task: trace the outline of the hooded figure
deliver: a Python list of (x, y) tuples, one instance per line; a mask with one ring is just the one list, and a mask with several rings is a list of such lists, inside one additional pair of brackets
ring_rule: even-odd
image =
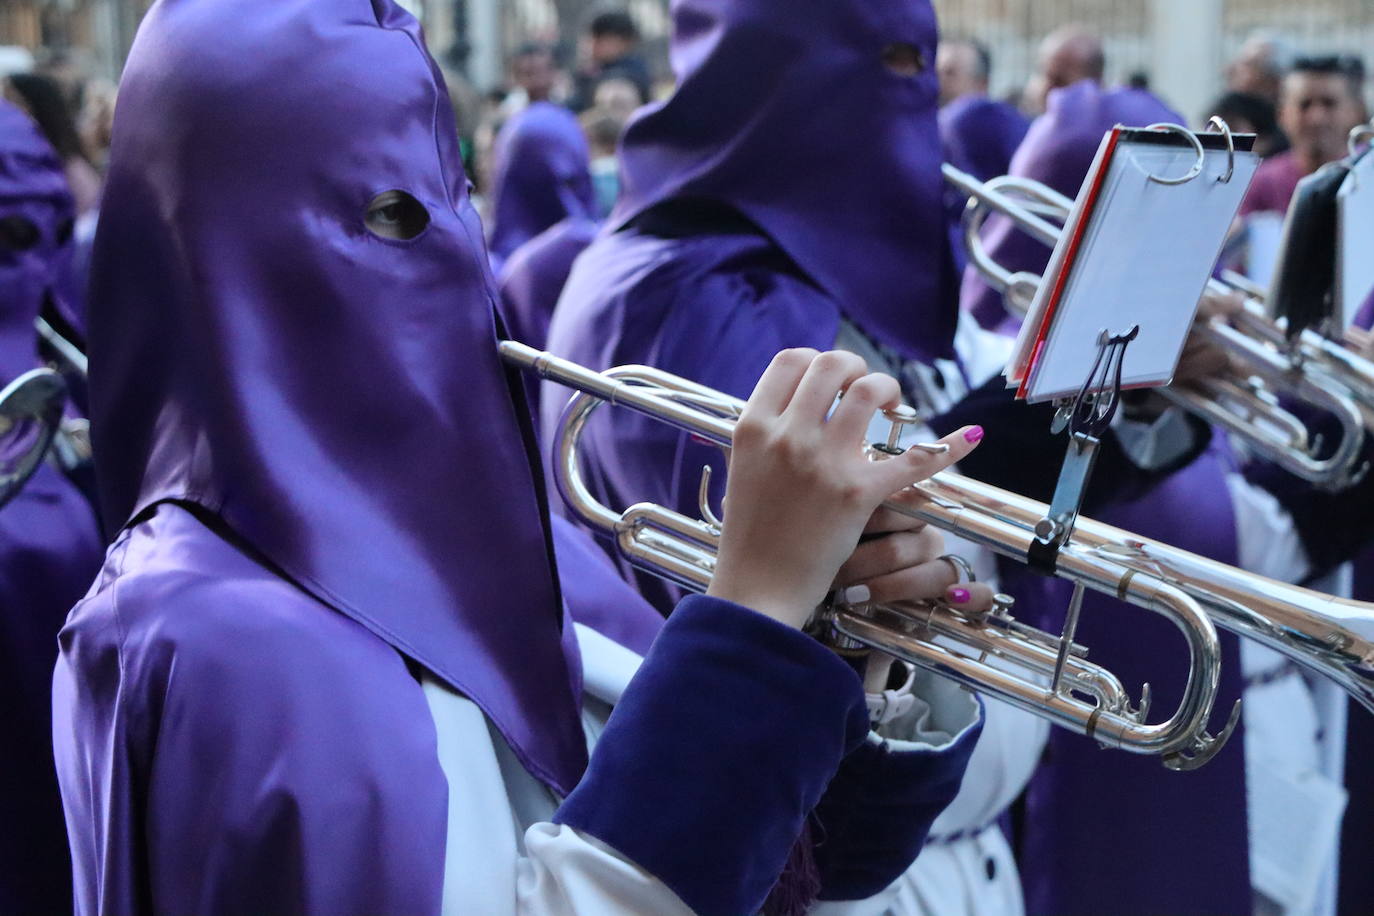
[[(944, 714), (920, 703), (909, 754), (869, 739), (863, 685), (848, 665), (797, 630), (715, 598), (687, 600), (639, 662), (651, 630), (627, 607), (597, 633), (597, 602), (628, 600), (587, 565), (567, 590), (586, 625), (573, 626), (562, 600), (551, 545), (586, 551), (550, 525), (520, 385), (499, 361), (493, 285), (461, 166), (447, 93), (413, 18), (389, 0), (159, 1), (144, 19), (125, 70), (92, 281), (94, 427), (102, 501), (114, 540), (99, 580), (64, 628), (55, 686), (55, 743), (75, 866), (76, 899), (81, 912), (487, 914), (753, 912), (765, 898), (813, 810), (832, 841), (818, 864), (822, 893), (882, 888), (910, 862), (931, 820), (955, 792), (978, 728), (973, 700), (935, 684)], [(832, 780), (854, 800), (853, 785), (890, 786), (875, 810), (859, 798), (832, 818), (822, 796)], [(897, 813), (896, 841), (875, 851), (868, 823)]]
[[(975, 421), (989, 429), (989, 444), (959, 464), (963, 473), (1044, 500), (1052, 493), (1064, 453), (1064, 439), (1049, 434), (1053, 409), (1015, 403), (998, 376), (1007, 346), (958, 321), (956, 278), (944, 215), (934, 56), (938, 37), (933, 10), (925, 0), (876, 4), (854, 0), (813, 0), (784, 4), (761, 0), (675, 0), (672, 58), (679, 85), (672, 98), (642, 110), (627, 129), (621, 151), (624, 194), (604, 233), (579, 257), (555, 311), (548, 350), (599, 369), (622, 364), (649, 364), (740, 397), (747, 395), (776, 351), (786, 347), (841, 348), (900, 378), (909, 403), (921, 409), (937, 434)], [(1036, 761), (1042, 732), (1014, 712), (990, 703), (983, 771), (976, 754), (965, 791), (934, 829), (938, 837), (912, 870), (912, 908), (941, 914), (972, 905), (979, 911), (1017, 913), (1021, 903), (1015, 861), (994, 822), (1019, 792)], [(718, 506), (723, 465), (716, 449), (622, 410), (593, 418), (582, 443), (585, 475), (597, 499), (617, 508), (647, 500), (695, 514), (703, 464), (714, 467), (712, 505)], [(1137, 466), (1114, 436), (1105, 441), (1097, 475), (1118, 485), (1091, 490), (1094, 502), (1146, 489), (1160, 474)], [(555, 385), (545, 386), (540, 428), (551, 435), (565, 398)], [(639, 575), (635, 582), (662, 612), (672, 607), (672, 591)], [(1023, 612), (1033, 613), (1039, 584), (1022, 590)]]
[[(13, 499), (0, 509), (0, 695), (4, 695), (5, 751), (0, 760), (0, 908), (1, 913), (58, 913), (70, 911), (70, 868), (51, 744), (51, 674), (56, 655), (56, 636), (70, 608), (88, 588), (100, 566), (101, 539), (90, 505), (53, 465), (44, 464)], [(62, 227), (69, 227), (72, 203), (60, 160), (27, 115), (0, 101), (0, 386), (39, 365), (34, 322), (56, 285), (55, 254), (71, 244)]]
[(492, 202), (488, 237), (491, 256), (497, 267), (520, 246), (567, 217), (596, 219), (597, 209), (591, 178), (588, 143), (576, 116), (560, 106), (544, 101), (530, 105), (505, 124), (497, 138), (493, 155)]
[(1029, 123), (1024, 115), (1011, 105), (977, 94), (961, 96), (945, 106), (939, 111), (939, 124), (945, 161), (983, 181), (1006, 174), (1014, 153), (1026, 135)]

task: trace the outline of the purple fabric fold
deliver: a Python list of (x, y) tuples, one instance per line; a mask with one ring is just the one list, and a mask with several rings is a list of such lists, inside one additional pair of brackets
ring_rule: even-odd
[[(679, 84), (669, 100), (640, 110), (621, 141), (622, 195), (609, 223), (616, 230), (665, 201), (704, 199), (733, 208), (760, 228), (863, 329), (907, 357), (925, 360), (950, 354), (957, 320), (955, 276), (942, 206), (941, 154), (936, 119), (938, 84), (933, 65), (938, 35), (934, 11), (926, 0), (879, 5), (829, 0), (674, 0), (671, 60)], [(883, 60), (895, 50), (910, 66), (889, 68)]]
[(53, 691), (57, 714), (53, 730), (74, 857), (79, 913), (311, 914), (378, 913), (438, 914), (441, 902), (447, 822), (447, 784), (438, 762), (434, 724), (420, 686), (401, 655), (358, 623), (333, 611), (226, 542), (180, 505), (164, 504), (120, 536), (91, 595), (74, 609), (65, 630)]
[(1022, 113), (1008, 104), (979, 95), (970, 95), (954, 100), (939, 111), (938, 121), (945, 161), (983, 181), (1008, 173), (1013, 155), (1027, 133), (1030, 123)]

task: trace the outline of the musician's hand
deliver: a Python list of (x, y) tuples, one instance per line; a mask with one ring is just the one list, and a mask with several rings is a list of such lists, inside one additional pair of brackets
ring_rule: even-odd
[[(952, 465), (973, 450), (983, 433), (978, 427), (965, 427), (939, 441), (949, 446), (947, 453), (933, 456), (918, 449), (881, 461), (869, 461), (861, 447), (874, 412), (899, 404), (900, 388), (888, 375), (868, 374), (864, 360), (850, 353), (792, 349), (779, 354), (762, 377), (735, 428), (725, 505), (725, 518), (715, 574), (708, 594), (741, 604), (799, 628), (826, 595), (882, 501), (898, 491)], [(845, 396), (827, 420), (832, 404), (842, 391)]]
[(1345, 331), (1345, 343), (1360, 356), (1366, 359), (1374, 359), (1374, 332), (1360, 328), (1356, 326), (1352, 326)]
[[(961, 610), (979, 612), (991, 609), (994, 592), (984, 583), (960, 582), (962, 569), (951, 560), (941, 558), (947, 554), (943, 533), (910, 516), (880, 507), (870, 519), (860, 544), (841, 567), (834, 584), (843, 591), (843, 599), (853, 605), (868, 602), (881, 604), (939, 599)], [(881, 692), (886, 685), (892, 657), (873, 652), (865, 668), (865, 689), (871, 693)]]
[(1224, 321), (1244, 310), (1244, 297), (1238, 293), (1220, 294), (1209, 291), (1200, 300), (1195, 326), (1186, 343), (1174, 377), (1174, 384), (1182, 384), (1223, 376), (1231, 371), (1231, 361), (1228, 353), (1214, 344), (1202, 329), (1212, 321)]

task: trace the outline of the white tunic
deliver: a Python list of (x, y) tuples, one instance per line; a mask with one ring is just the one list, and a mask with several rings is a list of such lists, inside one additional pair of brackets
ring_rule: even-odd
[[(449, 811), (443, 899), (444, 915), (533, 916), (644, 914), (675, 916), (692, 912), (667, 886), (604, 844), (569, 827), (550, 823), (560, 800), (520, 766), (509, 747), (474, 704), (428, 676), (422, 685), (436, 728), (440, 762), (449, 785)], [(969, 694), (944, 679), (923, 676), (913, 691), (918, 699), (906, 717), (885, 728), (885, 738), (898, 749), (919, 745), (945, 747), (979, 720), (978, 706)], [(590, 747), (595, 744), (611, 711), (643, 659), (585, 626), (576, 628), (584, 669), (583, 723)], [(899, 900), (905, 886), (902, 882), (870, 901), (824, 903), (813, 911), (834, 916), (907, 916), (925, 911), (909, 908)]]

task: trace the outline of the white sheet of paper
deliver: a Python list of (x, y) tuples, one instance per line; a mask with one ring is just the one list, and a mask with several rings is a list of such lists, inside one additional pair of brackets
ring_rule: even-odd
[[(1165, 385), (1171, 380), (1201, 297), (1231, 223), (1259, 163), (1254, 153), (1237, 152), (1231, 181), (1219, 181), (1229, 165), (1226, 151), (1208, 151), (1202, 175), (1182, 185), (1166, 185), (1149, 180), (1150, 175), (1176, 176), (1186, 173), (1197, 156), (1194, 149), (1133, 142), (1123, 136), (1110, 164), (1106, 179), (1053, 319), (1043, 350), (1030, 371), (1027, 399), (1031, 403), (1075, 395), (1082, 387), (1096, 357), (1102, 330), (1122, 334), (1137, 324), (1141, 331), (1124, 356), (1123, 386), (1132, 387)], [(1048, 297), (1070, 236), (1064, 233), (1036, 301)]]
[(1265, 289), (1269, 288), (1277, 265), (1284, 225), (1284, 213), (1258, 212), (1246, 217), (1245, 275), (1256, 284)]
[(1374, 289), (1374, 151), (1357, 160), (1338, 192), (1337, 292), (1344, 322), (1347, 327), (1352, 323), (1358, 310)]
[(1010, 384), (1017, 385), (1021, 383), (1029, 366), (1039, 329), (1043, 323), (1045, 310), (1048, 306), (1049, 278), (1058, 276), (1061, 271), (1067, 248), (1067, 240), (1072, 238), (1084, 216), (1084, 201), (1091, 178), (1098, 173), (1109, 146), (1111, 132), (1103, 137), (1060, 236), (1060, 241), (1053, 251), (1037, 293), (1020, 327), (1005, 375)]

